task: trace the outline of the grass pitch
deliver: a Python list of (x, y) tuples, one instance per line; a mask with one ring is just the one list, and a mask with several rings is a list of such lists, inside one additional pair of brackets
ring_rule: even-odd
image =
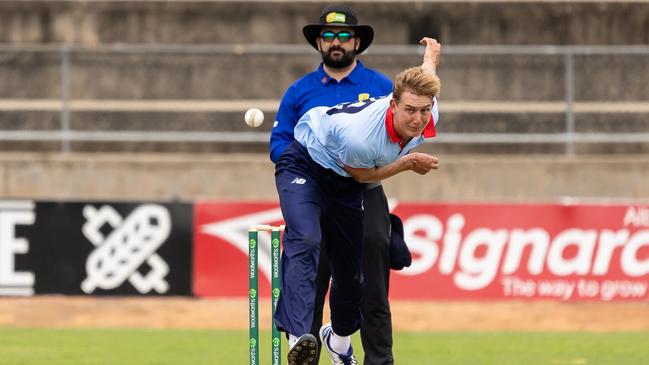
[[(248, 360), (247, 346), (248, 342), (248, 331), (202, 330), (89, 329), (4, 329), (0, 330), (0, 364), (23, 365), (47, 365), (144, 364), (189, 364), (193, 365), (210, 364), (246, 364)], [(405, 332), (395, 333), (395, 360), (396, 364), (493, 365), (538, 365), (542, 364), (561, 365), (649, 365), (649, 331), (641, 332), (588, 333), (584, 332), (563, 333), (507, 332), (437, 332), (433, 333)], [(260, 364), (270, 364), (270, 334), (266, 331), (261, 331)], [(358, 334), (354, 338), (354, 347), (362, 365), (362, 350)], [(320, 364), (329, 364), (327, 355), (322, 354)], [(285, 341), (282, 347), (285, 354), (287, 346)]]

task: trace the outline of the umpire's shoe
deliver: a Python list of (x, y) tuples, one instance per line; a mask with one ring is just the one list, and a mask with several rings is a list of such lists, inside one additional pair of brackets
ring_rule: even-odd
[(329, 340), (333, 332), (331, 324), (325, 324), (320, 328), (319, 334), (322, 344), (323, 348), (325, 348), (329, 354), (332, 361), (332, 365), (357, 365), (358, 363), (353, 354), (353, 349), (350, 344), (349, 351), (345, 354), (340, 354), (336, 352), (331, 348), (329, 344)]
[(295, 344), (289, 349), (287, 357), (288, 359), (288, 365), (311, 365), (316, 360), (317, 350), (317, 340), (312, 334), (306, 334), (299, 337)]

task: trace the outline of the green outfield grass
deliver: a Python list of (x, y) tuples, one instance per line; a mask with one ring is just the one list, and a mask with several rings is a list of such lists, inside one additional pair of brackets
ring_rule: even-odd
[[(248, 331), (200, 330), (77, 329), (0, 329), (0, 363), (13, 365), (104, 364), (118, 365), (123, 364), (192, 364), (246, 364), (248, 357), (246, 350)], [(602, 333), (541, 333), (519, 332), (481, 332), (425, 333), (403, 332), (395, 334), (395, 355), (397, 364), (492, 365), (580, 364), (597, 365), (649, 365), (649, 332)], [(269, 364), (269, 333), (262, 332), (261, 364)], [(363, 355), (357, 334), (354, 339), (354, 345), (361, 360)], [(327, 358), (322, 356), (320, 364), (328, 364)]]

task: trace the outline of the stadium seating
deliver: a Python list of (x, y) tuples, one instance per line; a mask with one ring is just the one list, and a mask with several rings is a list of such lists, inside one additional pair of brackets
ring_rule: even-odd
[[(274, 110), (284, 90), (294, 79), (312, 69), (319, 56), (304, 42), (300, 30), (322, 3), (195, 1), (72, 2), (64, 1), (37, 2), (5, 1), (0, 4), (0, 39), (0, 80), (0, 130), (20, 132), (57, 132), (66, 122), (70, 130), (81, 132), (113, 132), (212, 133), (216, 137), (201, 142), (109, 140), (71, 142), (72, 151), (263, 152), (267, 149), (263, 133), (269, 133)], [(566, 130), (566, 57), (561, 48), (548, 48), (547, 54), (525, 52), (525, 48), (507, 48), (504, 53), (491, 54), (496, 45), (513, 46), (578, 45), (636, 45), (646, 43), (644, 25), (649, 17), (649, 6), (636, 3), (441, 3), (424, 1), (413, 3), (390, 2), (354, 4), (363, 15), (362, 20), (376, 27), (375, 45), (362, 58), (366, 64), (392, 76), (405, 67), (417, 64), (420, 56), (411, 49), (399, 50), (405, 45), (413, 45), (423, 34), (438, 37), (447, 48), (440, 71), (443, 80), (441, 133), (454, 134), (436, 144), (434, 150), (449, 153), (562, 153), (566, 150), (561, 133)], [(649, 133), (649, 124), (646, 120), (649, 78), (646, 68), (649, 54), (587, 54), (583, 50), (573, 55), (574, 85), (574, 131), (582, 134), (599, 133), (599, 139), (576, 144), (575, 153), (645, 153), (649, 148), (641, 136), (629, 142), (622, 138), (605, 140), (603, 133), (642, 136)], [(25, 136), (0, 140), (0, 150), (57, 151), (61, 143)], [(69, 115), (61, 114), (62, 82), (62, 54), (59, 45), (67, 42), (74, 46), (69, 52)], [(260, 105), (266, 113), (266, 124), (252, 133), (240, 120), (245, 108)], [(484, 46), (485, 54), (467, 46)]]

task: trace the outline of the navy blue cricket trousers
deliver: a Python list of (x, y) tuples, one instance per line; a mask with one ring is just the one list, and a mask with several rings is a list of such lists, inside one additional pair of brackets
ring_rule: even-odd
[(281, 292), (274, 317), (276, 326), (281, 330), (297, 336), (310, 333), (314, 314), (315, 282), (318, 267), (321, 239), (325, 234), (329, 243), (327, 249), (332, 276), (330, 303), (332, 326), (335, 333), (342, 336), (351, 335), (359, 329), (361, 321), (360, 304), (363, 288), (362, 263), (363, 228), (363, 185), (348, 177), (343, 177), (313, 161), (304, 147), (294, 140), (280, 158), (276, 166), (275, 178), (282, 212), (286, 225), (282, 242), (281, 273), (282, 277)]

